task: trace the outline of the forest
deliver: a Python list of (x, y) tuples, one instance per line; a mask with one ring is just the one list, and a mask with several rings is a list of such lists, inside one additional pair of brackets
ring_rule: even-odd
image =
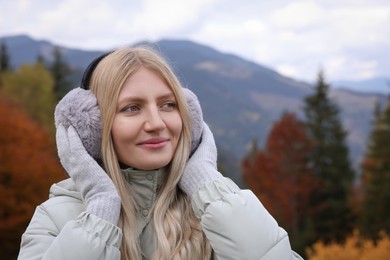
[[(247, 187), (252, 190), (277, 221), (289, 234), (292, 248), (306, 259), (390, 259), (390, 251), (390, 98), (385, 105), (378, 104), (373, 112), (374, 118), (365, 157), (360, 166), (361, 174), (358, 175), (351, 165), (346, 139), (347, 133), (340, 118), (340, 109), (329, 98), (328, 93), (330, 86), (326, 81), (324, 73), (320, 71), (311, 95), (302, 100), (304, 119), (300, 119), (294, 113), (287, 111), (273, 125), (269, 133), (264, 147), (258, 147), (257, 141), (253, 139), (252, 150), (241, 160), (241, 175)], [(0, 195), (1, 204), (0, 213), (0, 249), (3, 259), (16, 259), (19, 250), (21, 237), (38, 205), (47, 199), (50, 185), (67, 177), (58, 159), (55, 143), (54, 112), (55, 105), (71, 87), (68, 78), (70, 68), (63, 58), (59, 49), (53, 51), (53, 61), (49, 63), (41, 57), (37, 57), (35, 64), (25, 64), (17, 68), (11, 68), (9, 62), (10, 58), (5, 44), (0, 44)]]

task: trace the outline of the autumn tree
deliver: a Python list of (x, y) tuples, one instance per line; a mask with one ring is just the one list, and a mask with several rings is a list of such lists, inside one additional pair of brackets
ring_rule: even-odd
[(310, 157), (311, 166), (320, 184), (312, 198), (312, 208), (316, 210), (314, 221), (314, 229), (318, 239), (325, 241), (323, 242), (342, 241), (352, 231), (353, 219), (352, 212), (349, 202), (349, 197), (352, 187), (354, 179), (354, 172), (351, 166), (349, 158), (349, 151), (346, 142), (346, 132), (343, 127), (340, 118), (338, 107), (330, 100), (328, 95), (329, 87), (324, 78), (323, 72), (320, 72), (314, 89), (314, 93), (306, 97), (304, 111), (306, 116), (305, 121), (306, 128), (310, 138), (314, 141), (313, 151)]
[(366, 155), (363, 164), (363, 207), (361, 219), (361, 228), (364, 235), (376, 240), (378, 237), (380, 231), (384, 231), (390, 234), (390, 98), (383, 112), (382, 113), (378, 107), (375, 111), (376, 118), (373, 129), (370, 135)]
[(36, 63), (38, 64), (26, 65), (22, 65), (17, 71), (10, 71), (3, 74), (2, 79), (3, 84), (0, 90), (2, 94), (11, 97), (19, 103), (24, 106), (26, 111), (38, 122), (48, 128), (54, 130), (54, 110), (56, 102), (56, 98), (52, 91), (53, 85), (53, 80), (50, 74), (42, 63)]
[(308, 260), (326, 260), (330, 259), (335, 260), (362, 260), (385, 259), (390, 259), (390, 237), (382, 232), (379, 234), (379, 238), (376, 242), (362, 237), (360, 233), (356, 230), (352, 235), (348, 236), (344, 243), (335, 243), (335, 242), (326, 244), (321, 241), (316, 242), (312, 248), (308, 248), (307, 250)]
[(254, 146), (252, 153), (243, 159), (243, 177), (250, 189), (257, 195), (264, 205), (277, 220), (279, 224), (287, 230), (291, 238), (293, 248), (298, 252), (302, 253), (306, 244), (309, 231), (310, 216), (309, 199), (312, 192), (316, 187), (313, 179), (313, 175), (309, 169), (308, 160), (311, 149), (311, 142), (306, 134), (303, 124), (298, 120), (294, 114), (287, 113), (277, 122), (273, 126), (267, 140), (266, 147), (263, 151)]
[(71, 83), (69, 79), (69, 75), (71, 71), (70, 67), (65, 60), (65, 59), (61, 50), (59, 47), (55, 47), (52, 54), (53, 56), (53, 62), (49, 65), (49, 70), (54, 80), (54, 86), (53, 90), (56, 96), (57, 100), (60, 100), (69, 90), (71, 86)]
[(0, 102), (0, 203), (0, 250), (2, 255), (2, 259), (16, 259), (19, 249), (21, 236), (33, 214), (35, 207), (48, 198), (48, 191), (51, 184), (65, 177), (65, 176), (56, 154), (56, 150), (54, 142), (47, 131), (34, 121), (19, 105), (14, 102), (1, 97)]

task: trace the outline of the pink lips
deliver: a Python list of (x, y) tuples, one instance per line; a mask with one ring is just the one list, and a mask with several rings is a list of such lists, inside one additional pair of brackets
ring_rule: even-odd
[(169, 140), (168, 138), (158, 137), (156, 138), (151, 138), (146, 140), (139, 143), (138, 142), (138, 146), (140, 146), (147, 149), (158, 149), (162, 148), (167, 144)]

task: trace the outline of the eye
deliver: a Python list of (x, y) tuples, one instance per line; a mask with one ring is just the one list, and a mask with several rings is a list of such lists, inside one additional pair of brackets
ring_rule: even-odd
[(140, 107), (137, 105), (131, 104), (133, 105), (129, 105), (125, 107), (120, 111), (123, 112), (127, 112), (125, 113), (135, 114), (139, 112), (140, 111)]
[(175, 110), (177, 107), (177, 103), (173, 101), (167, 101), (169, 102), (164, 102), (161, 106), (161, 108), (162, 110), (167, 112)]

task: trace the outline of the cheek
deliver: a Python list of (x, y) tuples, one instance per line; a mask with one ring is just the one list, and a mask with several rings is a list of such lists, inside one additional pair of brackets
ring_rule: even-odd
[(172, 134), (174, 138), (174, 150), (178, 149), (177, 148), (178, 142), (180, 138), (182, 131), (183, 127), (183, 123), (181, 118), (179, 114), (176, 119), (172, 123), (172, 129), (171, 127)]
[(122, 135), (123, 135), (121, 129), (118, 124), (114, 123), (116, 122), (114, 121), (111, 131), (111, 136), (114, 148), (114, 149), (116, 153), (119, 158), (121, 157), (120, 154), (120, 147), (117, 145), (121, 143)]
[(122, 128), (120, 122), (117, 121), (119, 120), (114, 120), (111, 131), (111, 134), (114, 145), (116, 146), (116, 144), (123, 134), (122, 133)]
[(131, 124), (130, 125), (129, 120), (123, 120), (120, 118), (116, 118), (113, 123), (111, 131), (111, 134), (113, 142), (114, 147), (118, 154), (119, 153), (120, 153), (124, 146), (125, 148), (127, 143), (134, 141), (135, 137), (136, 137), (135, 124)]
[(171, 123), (171, 128), (173, 133), (177, 139), (179, 138), (182, 131), (183, 125), (183, 123), (179, 113), (178, 112), (172, 120)]

